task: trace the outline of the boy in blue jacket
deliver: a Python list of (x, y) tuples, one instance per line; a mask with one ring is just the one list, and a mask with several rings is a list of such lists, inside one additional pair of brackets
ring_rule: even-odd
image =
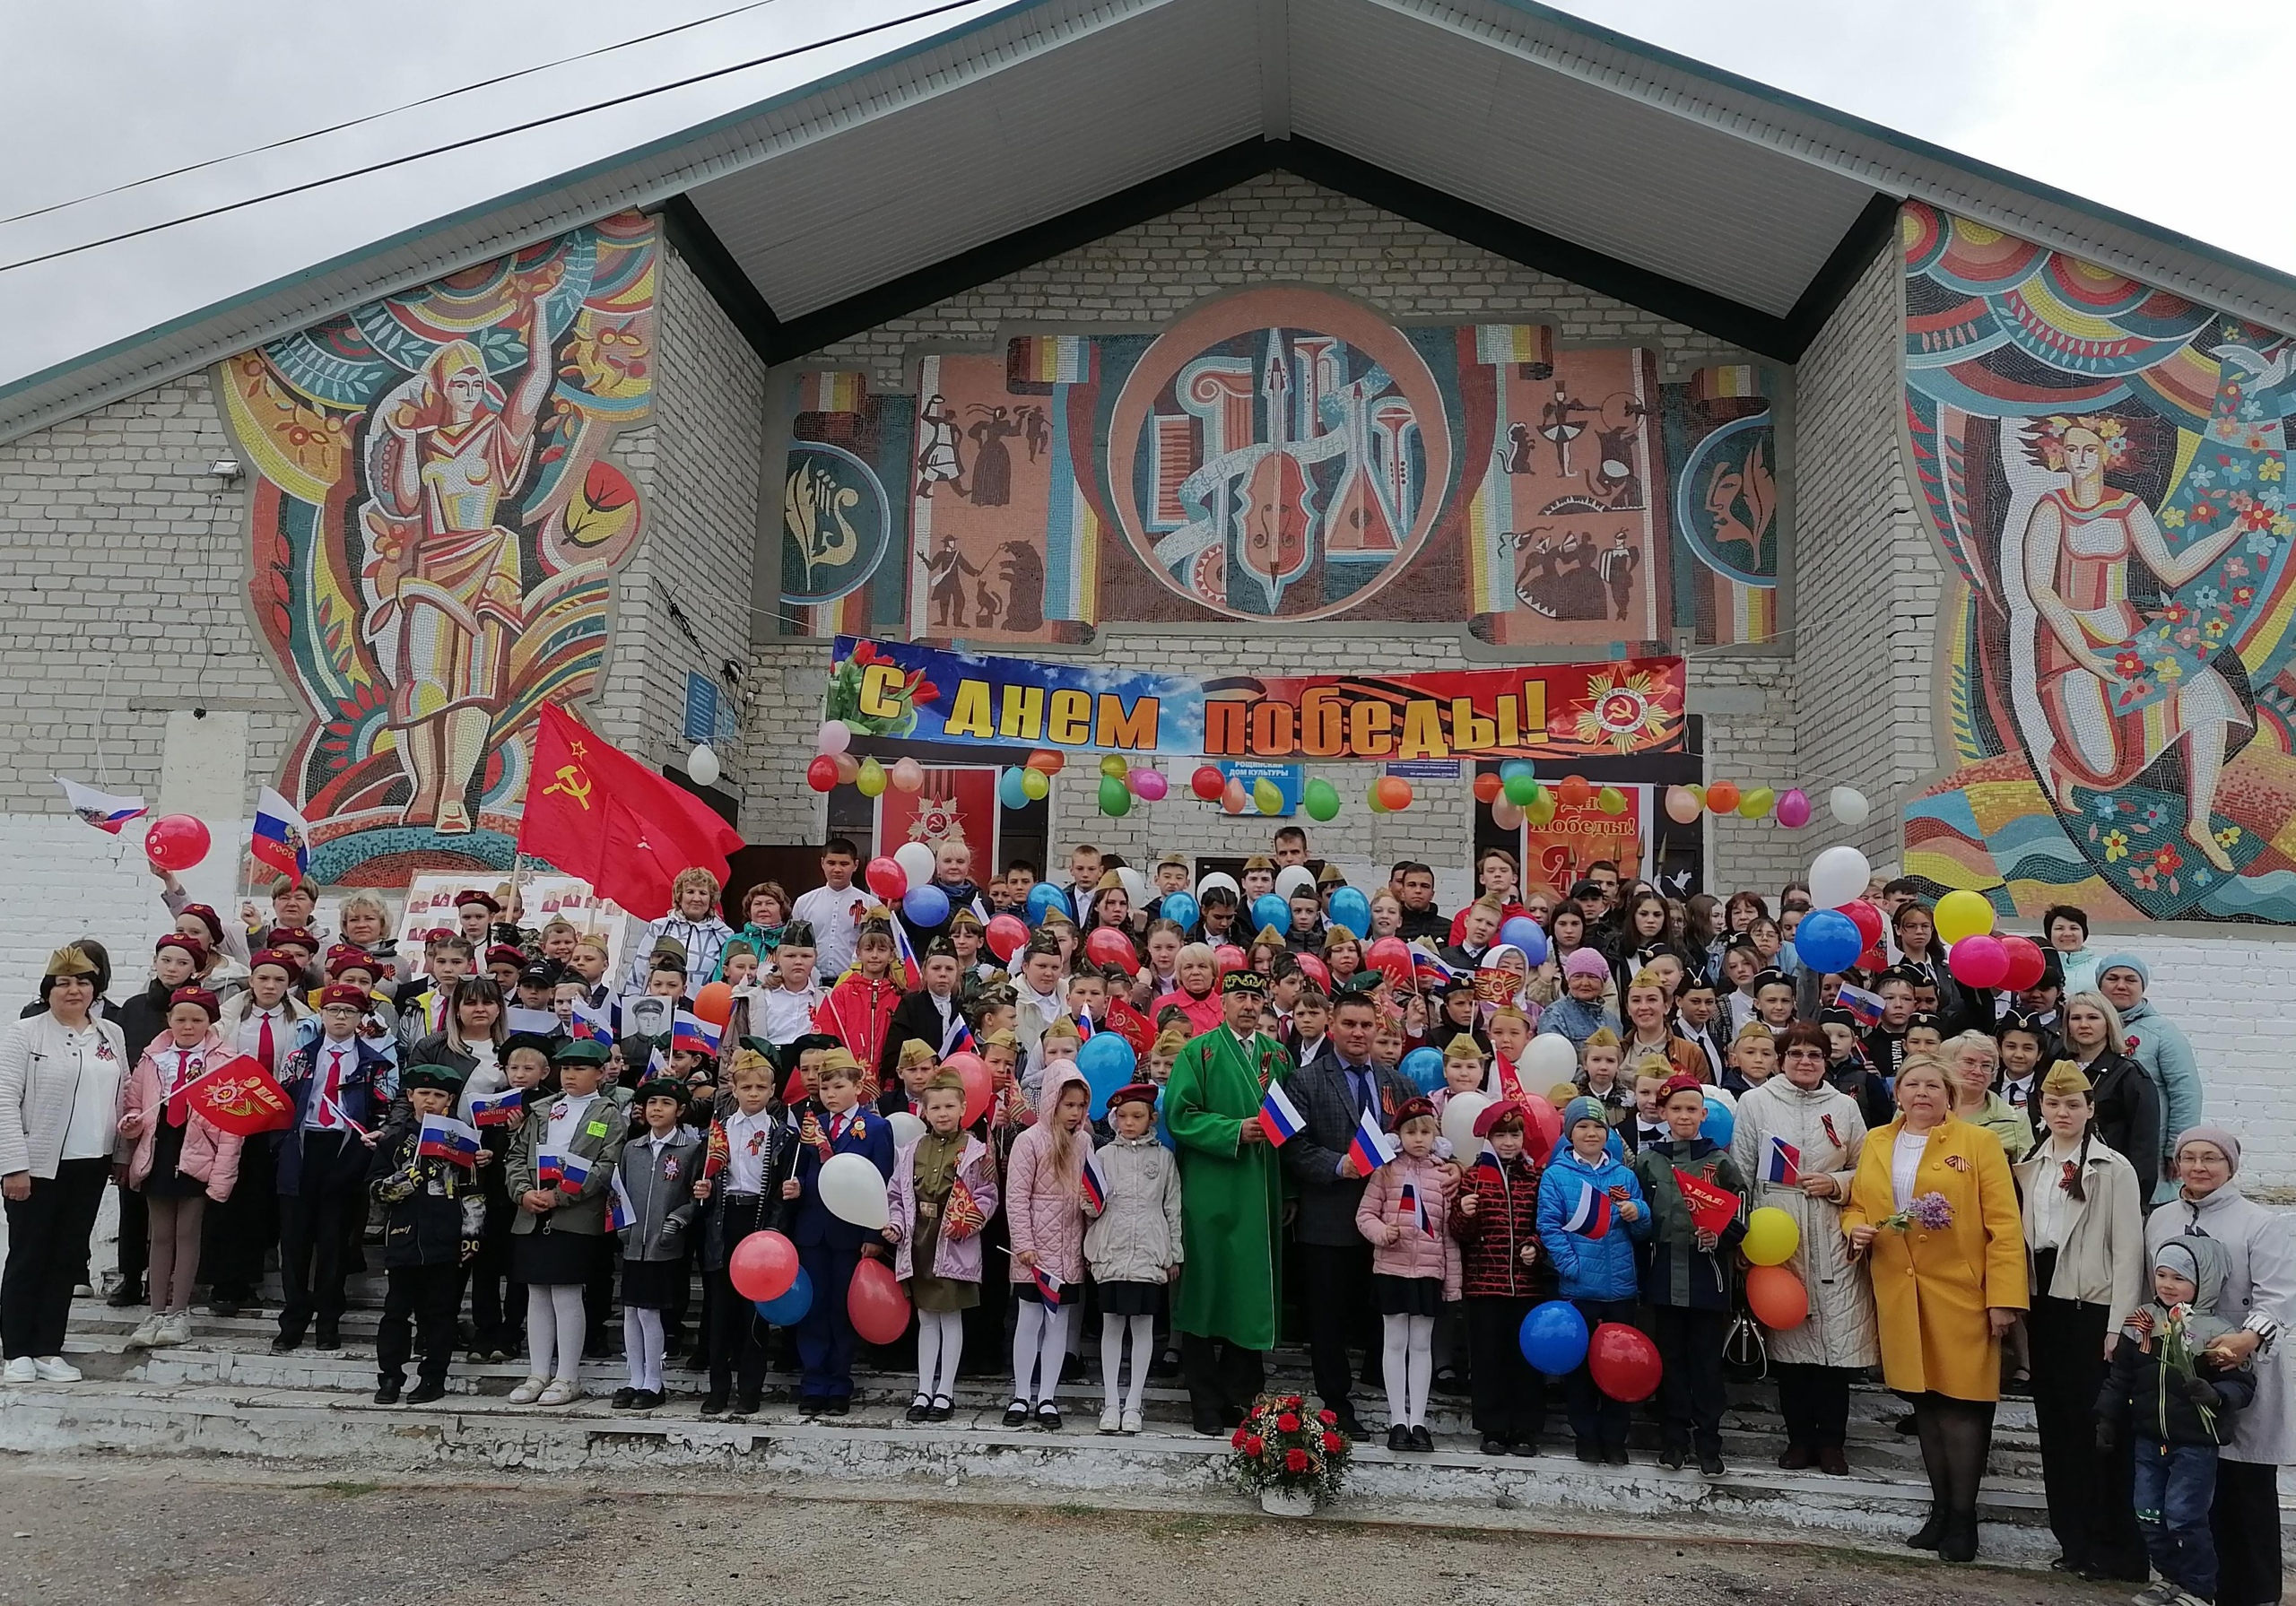
[[(1591, 1331), (1602, 1322), (1631, 1323), (1640, 1289), (1636, 1247), (1650, 1235), (1650, 1218), (1640, 1185), (1631, 1168), (1608, 1151), (1611, 1131), (1602, 1102), (1585, 1096), (1570, 1099), (1562, 1111), (1566, 1142), (1541, 1181), (1538, 1221), (1540, 1242), (1557, 1277), (1559, 1296), (1574, 1303)], [(1584, 1362), (1566, 1380), (1567, 1407), (1580, 1461), (1626, 1465), (1629, 1405), (1601, 1394)]]
[(837, 1046), (824, 1055), (818, 1076), (819, 1112), (808, 1110), (802, 1118), (795, 1173), (783, 1185), (784, 1199), (795, 1201), (789, 1232), (813, 1289), (812, 1304), (795, 1329), (802, 1372), (799, 1403), (802, 1415), (846, 1415), (852, 1390), (851, 1368), (856, 1337), (847, 1308), (850, 1283), (864, 1253), (879, 1257), (885, 1252), (878, 1234), (832, 1215), (819, 1194), (822, 1168), (836, 1154), (859, 1154), (889, 1177), (896, 1153), (888, 1120), (874, 1109), (859, 1108), (860, 1068), (850, 1049)]

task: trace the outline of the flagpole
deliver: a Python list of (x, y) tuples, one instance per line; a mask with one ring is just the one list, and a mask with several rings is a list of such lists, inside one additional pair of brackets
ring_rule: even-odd
[(513, 877), (510, 889), (509, 909), (511, 923), (519, 925), (523, 931), (522, 918), (523, 915), (522, 889), (526, 872), (527, 857), (520, 848), (514, 851)]

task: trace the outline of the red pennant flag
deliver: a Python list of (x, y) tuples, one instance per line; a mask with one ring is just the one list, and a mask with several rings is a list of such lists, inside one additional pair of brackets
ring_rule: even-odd
[(737, 832), (698, 797), (606, 742), (554, 704), (543, 705), (518, 843), (519, 850), (588, 881), (596, 891), (642, 918), (653, 919), (669, 912), (673, 881), (686, 867), (703, 867), (723, 885), (728, 874), (727, 856), (744, 845)]
[(243, 1054), (221, 1062), (184, 1085), (175, 1096), (216, 1127), (234, 1136), (245, 1138), (289, 1127), (294, 1117), (293, 1102), (256, 1058)]
[(1679, 1189), (1696, 1228), (1720, 1234), (1736, 1216), (1740, 1201), (1735, 1193), (1674, 1168), (1674, 1173)]

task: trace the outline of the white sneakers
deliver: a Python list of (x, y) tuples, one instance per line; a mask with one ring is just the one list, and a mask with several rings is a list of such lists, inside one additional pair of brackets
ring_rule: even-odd
[(72, 1383), (83, 1380), (83, 1372), (59, 1356), (52, 1355), (34, 1358), (32, 1363), (35, 1379), (39, 1381), (58, 1383)]
[(1135, 1410), (1124, 1411), (1122, 1419), (1121, 1432), (1129, 1435), (1137, 1435), (1143, 1431), (1143, 1412)]
[(161, 1344), (168, 1321), (164, 1315), (154, 1312), (137, 1326), (125, 1341), (125, 1347), (130, 1349), (149, 1349)]
[(161, 1332), (155, 1341), (161, 1346), (179, 1346), (188, 1344), (191, 1337), (191, 1324), (188, 1310), (178, 1310), (163, 1316)]
[(5, 1362), (4, 1371), (0, 1371), (0, 1380), (9, 1384), (29, 1384), (39, 1380), (34, 1359), (28, 1356), (12, 1358)]
[(567, 1404), (580, 1397), (582, 1392), (578, 1383), (558, 1379), (553, 1379), (542, 1390), (537, 1403), (552, 1406)]
[(535, 1403), (551, 1385), (550, 1380), (537, 1376), (529, 1376), (511, 1391), (508, 1397), (509, 1403), (522, 1405)]

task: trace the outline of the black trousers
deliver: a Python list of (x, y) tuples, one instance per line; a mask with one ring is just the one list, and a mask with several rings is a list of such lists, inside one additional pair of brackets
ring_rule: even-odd
[(134, 1289), (145, 1280), (149, 1261), (148, 1213), (143, 1194), (121, 1183), (115, 1187), (119, 1202), (117, 1264), (123, 1285)]
[(2277, 1606), (2283, 1589), (2276, 1466), (2233, 1461), (2219, 1456), (2211, 1526), (2219, 1567), (2217, 1606)]
[(0, 1270), (0, 1350), (7, 1359), (60, 1355), (69, 1318), (73, 1289), (88, 1260), (93, 1227), (111, 1168), (108, 1158), (61, 1160), (54, 1178), (31, 1177), (27, 1199), (4, 1202), (10, 1245), (4, 1270)]
[[(2095, 1444), (2096, 1403), (2106, 1369), (2101, 1346), (2112, 1322), (2108, 1307), (2034, 1295), (2028, 1316), (2032, 1393), (2048, 1523), (2068, 1564), (2082, 1571), (2100, 1571), (2123, 1581), (2141, 1582), (2149, 1576), (2147, 1558), (2135, 1519), (2131, 1495), (2133, 1444), (2125, 1437), (2110, 1454), (2100, 1454)], [(2055, 1265), (2053, 1250), (2037, 1255), (2035, 1287), (2045, 1287)]]
[(304, 1192), (277, 1197), (283, 1303), (278, 1324), (282, 1336), (300, 1342), (316, 1315), (317, 1325), (324, 1333), (335, 1332), (346, 1307), (345, 1284), (349, 1258), (367, 1220), (367, 1196), (360, 1173), (337, 1180), (334, 1175), (344, 1144), (357, 1142), (346, 1133), (313, 1131), (303, 1133)]
[(1720, 1424), (1727, 1396), (1720, 1350), (1731, 1319), (1726, 1310), (1660, 1305), (1649, 1307), (1652, 1334), (1662, 1359), (1660, 1397), (1663, 1414), (1662, 1440), (1668, 1447), (1692, 1445), (1700, 1455), (1720, 1454)]
[(509, 1278), (511, 1228), (516, 1206), (490, 1198), (478, 1253), (466, 1267), (474, 1346), (515, 1354), (523, 1341), (523, 1319), (526, 1307), (525, 1285)]
[(1368, 1370), (1381, 1350), (1371, 1335), (1378, 1327), (1370, 1283), (1371, 1247), (1366, 1241), (1350, 1246), (1299, 1244), (1300, 1290), (1316, 1392), (1326, 1408), (1346, 1416), (1353, 1411), (1350, 1395), (1354, 1376), (1348, 1355), (1351, 1346), (1365, 1350)]
[[(1574, 1437), (1606, 1447), (1624, 1446), (1632, 1420), (1631, 1406), (1603, 1394), (1594, 1382), (1589, 1367), (1583, 1362), (1565, 1380), (1565, 1396), (1568, 1414)], [(1634, 1300), (1605, 1301), (1579, 1298), (1571, 1301), (1585, 1321), (1589, 1333), (1604, 1321), (1633, 1324), (1639, 1309)]]
[(1523, 1359), (1519, 1344), (1520, 1325), (1534, 1303), (1528, 1297), (1469, 1296), (1464, 1301), (1465, 1327), (1469, 1347), (1472, 1411), (1474, 1428), (1482, 1435), (1511, 1444), (1536, 1442), (1544, 1424), (1546, 1379)]
[(725, 1393), (737, 1383), (744, 1396), (761, 1393), (768, 1369), (767, 1325), (752, 1303), (733, 1288), (727, 1272), (721, 1270), (705, 1274), (710, 1292), (708, 1341), (709, 1387), (711, 1393)]
[(420, 1344), (419, 1375), (425, 1382), (445, 1378), (454, 1354), (457, 1315), (462, 1298), (462, 1268), (456, 1263), (389, 1268), (383, 1311), (378, 1326), (376, 1346), (378, 1374), (382, 1382), (401, 1382), (415, 1341)]
[(1265, 1387), (1265, 1358), (1262, 1352), (1223, 1340), (1184, 1333), (1180, 1336), (1182, 1371), (1195, 1416), (1207, 1420), (1215, 1416), (1231, 1427), (1248, 1411)]
[(211, 1286), (211, 1298), (246, 1304), (257, 1298), (268, 1255), (279, 1235), (275, 1134), (263, 1133), (244, 1140), (237, 1181), (229, 1199), (205, 1211), (201, 1266)]
[(1810, 1363), (1772, 1363), (1770, 1368), (1777, 1388), (1788, 1443), (1813, 1450), (1844, 1447), (1851, 1384), (1858, 1374), (1857, 1368), (1826, 1367)]

